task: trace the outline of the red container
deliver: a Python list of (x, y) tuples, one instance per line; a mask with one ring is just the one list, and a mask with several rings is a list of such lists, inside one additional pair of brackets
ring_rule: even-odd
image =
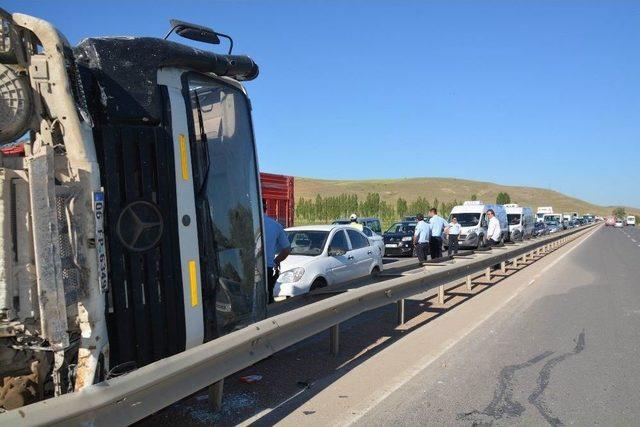
[(289, 176), (265, 173), (260, 173), (260, 177), (262, 193), (262, 198), (266, 201), (267, 207), (267, 215), (277, 220), (286, 227), (291, 227), (294, 223), (294, 178)]

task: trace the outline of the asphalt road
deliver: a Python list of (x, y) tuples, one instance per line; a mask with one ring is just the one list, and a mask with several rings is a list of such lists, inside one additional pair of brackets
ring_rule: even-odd
[(508, 308), (499, 311), (434, 362), (390, 395), (358, 420), (358, 425), (569, 425), (638, 425), (640, 421), (640, 230), (631, 226), (621, 229), (602, 227), (539, 278), (510, 303)]

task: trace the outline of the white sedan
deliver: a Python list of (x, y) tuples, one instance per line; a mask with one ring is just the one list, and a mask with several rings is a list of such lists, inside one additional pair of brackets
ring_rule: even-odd
[(343, 225), (319, 225), (311, 226), (292, 227), (285, 230), (291, 243), (291, 251), (286, 260), (282, 262), (280, 268), (281, 272), (274, 289), (274, 297), (278, 299), (304, 294), (314, 289), (338, 284), (369, 275), (375, 275), (383, 270), (382, 255), (377, 246), (373, 246), (365, 234), (352, 227)]

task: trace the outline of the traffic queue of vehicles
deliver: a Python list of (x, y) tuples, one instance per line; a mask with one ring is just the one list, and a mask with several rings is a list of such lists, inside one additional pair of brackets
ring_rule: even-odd
[[(303, 294), (315, 289), (338, 284), (377, 274), (384, 270), (383, 257), (398, 257), (415, 256), (413, 237), (417, 222), (416, 217), (407, 217), (392, 224), (386, 231), (382, 232), (380, 218), (365, 217), (355, 219), (359, 227), (350, 226), (351, 220), (337, 219), (330, 225), (314, 225), (286, 228), (291, 246), (291, 254), (280, 266), (281, 272), (274, 290), (274, 298), (281, 299)], [(594, 215), (578, 216), (577, 212), (562, 214), (554, 213), (552, 207), (539, 207), (534, 215), (532, 208), (511, 204), (490, 204), (479, 201), (467, 201), (454, 207), (448, 217), (449, 223), (454, 216), (460, 225), (459, 244), (460, 249), (476, 249), (485, 246), (488, 226), (487, 210), (493, 210), (501, 228), (501, 241), (518, 241), (554, 233), (595, 221)], [(446, 234), (443, 238), (444, 249), (449, 247)]]

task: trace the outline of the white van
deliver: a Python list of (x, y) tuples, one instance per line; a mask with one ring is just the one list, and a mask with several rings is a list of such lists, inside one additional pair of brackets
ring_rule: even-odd
[[(487, 210), (493, 209), (496, 217), (500, 222), (502, 234), (502, 240), (506, 240), (508, 236), (509, 230), (506, 211), (503, 205), (493, 204), (485, 204), (481, 201), (466, 201), (461, 205), (455, 206), (452, 210), (449, 216), (449, 223), (454, 216), (462, 228), (459, 237), (459, 248), (476, 248), (484, 246), (488, 225), (488, 220), (485, 215)], [(448, 246), (445, 238), (445, 248)]]
[(506, 210), (509, 229), (509, 241), (520, 241), (524, 239), (528, 239), (532, 236), (535, 224), (537, 219), (534, 215), (532, 209), (528, 207), (521, 207), (517, 204), (505, 204), (504, 206)]
[(626, 217), (626, 224), (629, 226), (635, 226), (636, 224), (636, 220), (635, 216), (631, 215)]
[(545, 207), (539, 207), (537, 208), (536, 217), (536, 221), (539, 222), (543, 222), (544, 215), (547, 214), (553, 214), (553, 208), (549, 206)]

